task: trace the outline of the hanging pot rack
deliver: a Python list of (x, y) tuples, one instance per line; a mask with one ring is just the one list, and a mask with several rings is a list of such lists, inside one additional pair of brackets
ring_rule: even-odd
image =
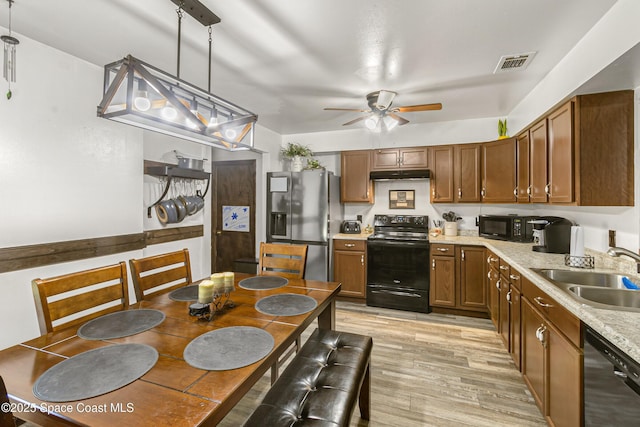
[(172, 182), (174, 178), (179, 178), (195, 180), (201, 180), (206, 181), (206, 186), (203, 194), (200, 190), (196, 190), (196, 196), (204, 200), (210, 186), (210, 173), (192, 169), (181, 168), (177, 166), (169, 164), (161, 164), (154, 162), (148, 165), (145, 160), (145, 174), (153, 176), (166, 178), (166, 183), (162, 193), (158, 200), (147, 208), (147, 214), (148, 218), (152, 218), (152, 209), (162, 201), (166, 196), (170, 188)]

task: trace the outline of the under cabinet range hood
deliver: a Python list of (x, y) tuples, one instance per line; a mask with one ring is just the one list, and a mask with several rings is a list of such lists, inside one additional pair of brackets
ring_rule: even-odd
[(373, 171), (370, 172), (370, 178), (373, 180), (387, 180), (410, 179), (428, 179), (430, 176), (430, 172), (428, 169), (410, 170), (403, 170), (399, 169), (397, 170)]

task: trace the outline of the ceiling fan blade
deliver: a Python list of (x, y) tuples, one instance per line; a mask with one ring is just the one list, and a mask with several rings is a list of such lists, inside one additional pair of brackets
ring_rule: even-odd
[(433, 103), (431, 104), (422, 104), (410, 106), (403, 106), (397, 107), (392, 109), (392, 111), (397, 112), (416, 112), (425, 111), (442, 110), (442, 103)]
[(353, 124), (366, 119), (369, 117), (367, 116), (364, 116), (357, 118), (348, 122), (344, 123), (343, 126), (345, 126)]
[(371, 110), (358, 109), (340, 108), (324, 108), (324, 110), (331, 111), (340, 111), (359, 112), (368, 112)]
[(409, 120), (403, 118), (391, 112), (387, 113), (387, 115), (391, 117), (397, 121), (399, 126), (409, 123)]

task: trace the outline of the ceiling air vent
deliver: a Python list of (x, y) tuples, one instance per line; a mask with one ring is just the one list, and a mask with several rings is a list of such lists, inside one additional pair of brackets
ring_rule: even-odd
[(530, 52), (514, 55), (506, 55), (501, 57), (497, 66), (493, 73), (507, 72), (510, 71), (522, 70), (526, 68), (532, 60), (536, 53), (537, 52)]

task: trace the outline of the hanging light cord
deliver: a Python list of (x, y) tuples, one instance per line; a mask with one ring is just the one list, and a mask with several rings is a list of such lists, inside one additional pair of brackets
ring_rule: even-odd
[(177, 57), (177, 74), (176, 76), (179, 80), (180, 76), (180, 67), (181, 45), (181, 24), (183, 16), (183, 2), (181, 2), (179, 7), (176, 10), (176, 11), (178, 18), (178, 34)]
[(211, 93), (211, 82), (212, 60), (212, 28), (211, 24), (208, 28), (208, 32), (209, 36), (208, 41), (209, 52), (208, 77), (208, 92)]

